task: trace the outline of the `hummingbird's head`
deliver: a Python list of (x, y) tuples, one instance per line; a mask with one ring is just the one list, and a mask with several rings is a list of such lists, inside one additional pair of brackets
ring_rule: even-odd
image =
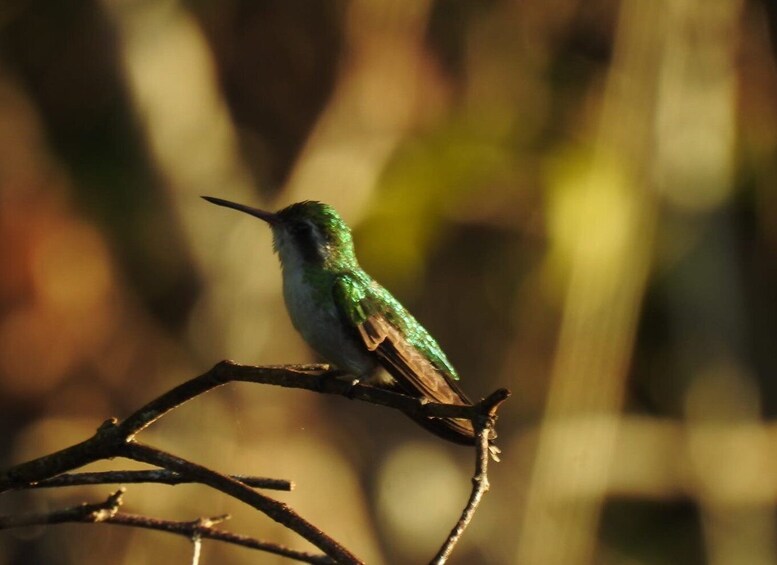
[(305, 266), (332, 267), (349, 266), (356, 262), (350, 229), (335, 210), (329, 205), (315, 201), (305, 201), (293, 204), (277, 212), (273, 213), (212, 197), (202, 197), (208, 202), (235, 209), (259, 218), (268, 223), (273, 233), (273, 245), (285, 269)]

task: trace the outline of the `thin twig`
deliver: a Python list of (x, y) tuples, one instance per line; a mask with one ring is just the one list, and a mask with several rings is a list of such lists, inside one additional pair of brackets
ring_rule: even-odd
[(118, 489), (104, 501), (99, 503), (86, 503), (64, 509), (41, 513), (32, 513), (0, 516), (0, 529), (7, 529), (33, 525), (55, 524), (69, 522), (103, 522), (116, 514), (122, 503), (122, 499), (125, 489)]
[(326, 555), (297, 551), (278, 544), (262, 541), (247, 536), (243, 536), (213, 527), (230, 517), (226, 515), (210, 518), (201, 518), (191, 521), (177, 521), (165, 520), (117, 511), (122, 503), (122, 496), (125, 490), (121, 489), (114, 493), (105, 501), (99, 503), (85, 504), (43, 513), (26, 514), (7, 516), (0, 516), (0, 529), (8, 529), (36, 525), (43, 525), (65, 523), (102, 523), (160, 531), (176, 534), (191, 539), (198, 537), (202, 539), (210, 539), (291, 558), (300, 562), (324, 565), (331, 565), (336, 562)]
[(181, 535), (191, 539), (196, 531), (201, 539), (210, 539), (291, 558), (301, 562), (325, 565), (331, 565), (337, 562), (325, 555), (294, 550), (278, 544), (258, 540), (251, 537), (236, 534), (214, 527), (223, 517), (213, 518), (202, 518), (194, 521), (184, 522), (163, 520), (119, 512), (105, 523), (163, 531)]
[(492, 437), (498, 408), (509, 396), (509, 391), (500, 390), (495, 392), (478, 404), (483, 411), (480, 418), (473, 421), (476, 432), (476, 451), (475, 468), (472, 480), (472, 491), (465, 507), (458, 521), (438, 552), (432, 560), (430, 565), (441, 565), (446, 563), (456, 545), (471, 521), (485, 493), (489, 490), (490, 486), (487, 473), (489, 464), (490, 444), (489, 438)]
[[(152, 483), (171, 485), (187, 484), (194, 482), (178, 473), (163, 469), (153, 470), (119, 471), (72, 473), (67, 473), (36, 483), (29, 487), (33, 489), (88, 485)], [(295, 487), (293, 482), (285, 480), (242, 475), (228, 475), (232, 478), (250, 487), (271, 490), (290, 491)]]
[(202, 543), (202, 539), (199, 533), (195, 533), (191, 539), (193, 547), (192, 550), (192, 554), (191, 565), (199, 565)]
[(152, 447), (135, 442), (128, 442), (120, 455), (133, 460), (163, 467), (174, 471), (229, 495), (264, 513), (269, 517), (301, 535), (339, 563), (348, 564), (359, 564), (363, 562), (318, 528), (305, 520), (285, 504), (263, 495), (240, 482), (205, 467)]

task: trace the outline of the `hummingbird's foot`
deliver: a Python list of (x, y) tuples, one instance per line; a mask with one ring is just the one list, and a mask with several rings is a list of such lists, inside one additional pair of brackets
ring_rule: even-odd
[(350, 382), (350, 386), (348, 390), (345, 395), (349, 399), (353, 400), (355, 397), (356, 386), (360, 384), (361, 380), (358, 378), (353, 378)]
[(329, 375), (339, 381), (341, 381), (347, 384), (348, 388), (343, 395), (352, 400), (355, 398), (355, 392), (356, 386), (362, 382), (361, 378), (356, 377), (344, 370), (340, 369), (335, 369), (329, 372)]

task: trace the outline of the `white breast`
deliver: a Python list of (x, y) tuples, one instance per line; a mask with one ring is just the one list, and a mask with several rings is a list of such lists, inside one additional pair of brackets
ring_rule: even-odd
[(317, 294), (321, 292), (327, 293), (327, 289), (314, 289), (306, 279), (302, 269), (284, 269), (283, 280), (284, 298), (293, 324), (309, 345), (328, 361), (358, 377), (366, 377), (374, 371), (376, 362), (355, 339), (353, 333), (347, 332), (330, 296)]

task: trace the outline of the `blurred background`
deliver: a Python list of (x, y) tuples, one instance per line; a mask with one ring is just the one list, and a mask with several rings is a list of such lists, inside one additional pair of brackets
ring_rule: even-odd
[[(362, 266), (396, 295), (436, 337), (462, 375), (462, 386), (475, 400), (502, 386), (514, 390), (497, 423), (504, 462), (491, 466), (491, 490), (454, 555), (453, 564), (777, 564), (777, 379), (777, 66), (777, 5), (770, 0), (555, 0), (543, 2), (492, 0), (75, 0), (4, 0), (0, 8), (0, 465), (8, 466), (84, 439), (108, 416), (123, 417), (157, 395), (226, 358), (251, 365), (316, 361), (291, 326), (282, 301), (280, 273), (267, 227), (254, 219), (209, 205), (198, 197), (204, 193), (273, 210), (304, 198), (332, 203), (352, 227)], [(195, 399), (142, 434), (142, 440), (224, 472), (288, 478), (298, 487), (278, 496), (369, 563), (425, 563), (433, 556), (467, 500), (473, 463), (472, 450), (443, 442), (394, 411), (301, 391), (235, 384)], [(0, 564), (189, 562), (191, 544), (171, 535), (102, 525), (67, 525), (0, 533)], [(125, 496), (127, 511), (182, 521), (229, 512), (232, 531), (308, 550), (309, 545), (263, 516), (202, 487), (134, 485)], [(3, 495), (0, 513), (43, 510), (106, 498), (111, 486)], [(241, 548), (205, 542), (203, 563), (285, 562)], [(136, 468), (126, 461), (114, 461), (93, 468)]]

